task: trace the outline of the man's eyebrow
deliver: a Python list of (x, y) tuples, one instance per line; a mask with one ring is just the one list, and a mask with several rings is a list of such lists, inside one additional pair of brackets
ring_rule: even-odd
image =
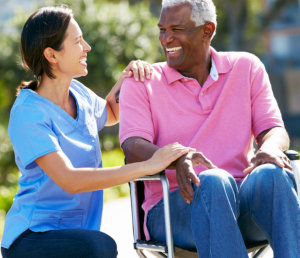
[(82, 38), (82, 35), (79, 35), (75, 37), (75, 40), (78, 40)]
[[(170, 25), (170, 27), (183, 27), (186, 25), (182, 24), (172, 24), (174, 25)], [(163, 25), (159, 23), (156, 25), (159, 27), (165, 26)]]

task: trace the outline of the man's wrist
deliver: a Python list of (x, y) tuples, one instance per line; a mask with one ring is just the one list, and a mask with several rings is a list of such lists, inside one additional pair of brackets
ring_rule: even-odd
[(171, 169), (176, 169), (177, 166), (182, 163), (186, 160), (188, 154), (186, 154), (182, 156), (173, 162), (171, 164), (169, 167)]

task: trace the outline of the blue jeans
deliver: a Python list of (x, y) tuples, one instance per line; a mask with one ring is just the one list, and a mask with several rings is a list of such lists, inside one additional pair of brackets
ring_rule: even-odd
[[(196, 248), (199, 257), (230, 257), (235, 258), (248, 257), (244, 241), (258, 241), (267, 239), (271, 243), (274, 253), (274, 257), (300, 257), (300, 249), (299, 245), (300, 235), (300, 212), (296, 192), (296, 188), (293, 174), (272, 164), (266, 164), (255, 169), (241, 184), (237, 185), (233, 177), (225, 171), (220, 169), (207, 170), (199, 174), (200, 186), (194, 188), (193, 202), (189, 205), (183, 201), (178, 190), (170, 193), (171, 219), (174, 243), (177, 246), (188, 249)], [(151, 238), (165, 243), (163, 202), (161, 201), (148, 212), (147, 225)]]
[(55, 230), (44, 232), (33, 232), (30, 230), (25, 231), (22, 235), (19, 236), (9, 249), (1, 248), (3, 258), (21, 258), (25, 257), (36, 258), (70, 258), (68, 257), (77, 258), (94, 258), (99, 257), (103, 258), (105, 257), (109, 258), (117, 256), (117, 247), (115, 241), (109, 236), (104, 233), (95, 230), (75, 229), (67, 229), (65, 230)]

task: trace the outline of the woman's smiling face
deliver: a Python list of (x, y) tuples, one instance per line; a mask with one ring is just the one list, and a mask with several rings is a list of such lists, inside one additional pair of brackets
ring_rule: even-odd
[(57, 68), (58, 72), (65, 74), (73, 78), (87, 75), (88, 72), (87, 67), (87, 53), (92, 49), (89, 45), (83, 38), (81, 30), (77, 22), (72, 18), (70, 22), (66, 31), (66, 37), (62, 45), (62, 49), (58, 53), (57, 58), (58, 56)]

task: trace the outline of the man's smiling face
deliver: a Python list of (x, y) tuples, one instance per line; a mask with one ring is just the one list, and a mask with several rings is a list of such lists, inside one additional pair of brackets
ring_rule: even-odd
[(197, 62), (197, 55), (203, 51), (202, 42), (202, 38), (203, 31), (201, 26), (196, 27), (194, 21), (191, 20), (191, 13), (192, 9), (189, 4), (182, 4), (175, 6), (164, 8), (161, 13), (160, 19), (158, 23), (158, 26), (160, 30), (160, 34), (159, 39), (164, 50), (167, 62), (169, 66), (180, 71), (189, 71)]

